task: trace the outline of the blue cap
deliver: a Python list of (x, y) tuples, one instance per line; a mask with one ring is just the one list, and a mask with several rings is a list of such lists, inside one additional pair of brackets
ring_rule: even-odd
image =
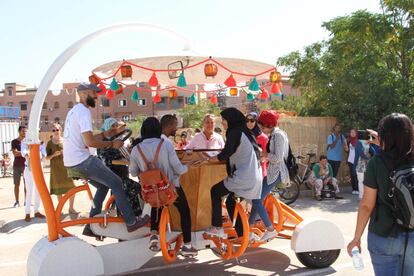
[(77, 91), (91, 90), (93, 91), (100, 92), (103, 90), (94, 84), (83, 82), (84, 83), (80, 83), (77, 88)]

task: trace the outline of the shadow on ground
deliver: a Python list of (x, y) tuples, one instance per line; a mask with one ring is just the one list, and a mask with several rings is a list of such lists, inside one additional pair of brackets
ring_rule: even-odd
[[(196, 263), (198, 259), (189, 259), (179, 258), (172, 264), (164, 264), (161, 256), (154, 257), (143, 267), (139, 270), (123, 275), (149, 275), (153, 276), (162, 275), (180, 275), (184, 269), (186, 275), (212, 275), (216, 276), (223, 275), (259, 275), (263, 274), (270, 275), (291, 275), (300, 273), (313, 271), (309, 269), (292, 265), (289, 257), (283, 253), (263, 248), (248, 249), (240, 258), (224, 261), (226, 260), (216, 259), (201, 263)], [(323, 270), (323, 275), (335, 274), (336, 270), (332, 268), (328, 268)]]

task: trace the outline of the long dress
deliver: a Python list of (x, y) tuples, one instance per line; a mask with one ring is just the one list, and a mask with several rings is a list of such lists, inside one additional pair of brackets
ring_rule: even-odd
[[(63, 155), (61, 155), (54, 157), (50, 160), (50, 166), (51, 170), (50, 177), (50, 194), (61, 195), (67, 193), (71, 189), (75, 187), (72, 179), (68, 177), (66, 169), (63, 162)], [(53, 154), (57, 151), (63, 152), (63, 143), (56, 144), (50, 139), (46, 147), (47, 157)]]

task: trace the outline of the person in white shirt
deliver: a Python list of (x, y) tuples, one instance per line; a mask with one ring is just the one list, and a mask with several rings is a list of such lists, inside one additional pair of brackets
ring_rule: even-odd
[(186, 149), (220, 149), (224, 148), (225, 143), (222, 136), (214, 131), (215, 125), (214, 119), (214, 115), (208, 113), (203, 120), (203, 131), (195, 135), (190, 142)]
[(175, 148), (174, 144), (172, 142), (169, 138), (170, 137), (175, 137), (177, 131), (178, 125), (178, 121), (175, 115), (167, 114), (161, 118), (160, 123), (161, 124), (162, 132), (161, 138), (165, 141), (169, 143)]
[[(92, 119), (89, 107), (95, 108), (97, 97), (96, 92), (101, 92), (100, 88), (93, 84), (86, 83), (82, 83), (77, 87), (80, 102), (73, 107), (68, 113), (65, 122), (63, 154), (65, 167), (86, 176), (90, 183), (97, 188), (93, 201), (95, 206), (90, 210), (90, 217), (93, 217), (101, 212), (103, 202), (109, 188), (115, 197), (116, 204), (121, 212), (129, 233), (145, 225), (149, 220), (149, 216), (141, 217), (135, 217), (133, 210), (128, 201), (125, 193), (122, 187), (122, 179), (109, 169), (97, 156), (91, 155), (89, 148), (119, 148), (123, 146), (124, 142), (120, 140), (104, 141), (104, 137), (112, 137), (124, 130), (124, 126), (117, 128), (112, 128), (108, 131), (93, 135)], [(96, 236), (91, 230), (90, 225), (86, 225), (83, 232), (84, 235), (95, 237)]]
[[(25, 167), (23, 175), (24, 177), (26, 187), (25, 210), (25, 221), (30, 223), (31, 219), (30, 215), (31, 211), (32, 195), (34, 195), (34, 217), (39, 218), (45, 218), (45, 216), (39, 212), (40, 202), (40, 197), (36, 186), (34, 182), (33, 176), (30, 164), (30, 151), (29, 147), (26, 143), (22, 142), (21, 147), (21, 152), (22, 156), (26, 159), (25, 162)], [(45, 147), (43, 143), (40, 146), (40, 155), (41, 159), (47, 156)]]

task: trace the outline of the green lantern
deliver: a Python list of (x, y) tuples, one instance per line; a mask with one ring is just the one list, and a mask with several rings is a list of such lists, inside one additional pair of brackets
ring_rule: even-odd
[(255, 76), (249, 85), (249, 90), (252, 91), (258, 91), (260, 90), (259, 85), (256, 79), (256, 78)]
[(137, 91), (135, 90), (131, 97), (131, 100), (134, 101), (138, 101), (139, 99), (139, 95)]
[(188, 99), (188, 104), (192, 105), (196, 104), (196, 95), (193, 93)]
[(248, 93), (247, 95), (247, 99), (248, 101), (252, 101), (256, 98), (255, 97), (252, 93)]
[(110, 90), (115, 91), (116, 91), (120, 89), (119, 85), (115, 78), (113, 78), (110, 85)]
[(187, 85), (186, 80), (184, 74), (184, 72), (182, 72), (179, 77), (177, 84), (178, 87), (186, 87)]

